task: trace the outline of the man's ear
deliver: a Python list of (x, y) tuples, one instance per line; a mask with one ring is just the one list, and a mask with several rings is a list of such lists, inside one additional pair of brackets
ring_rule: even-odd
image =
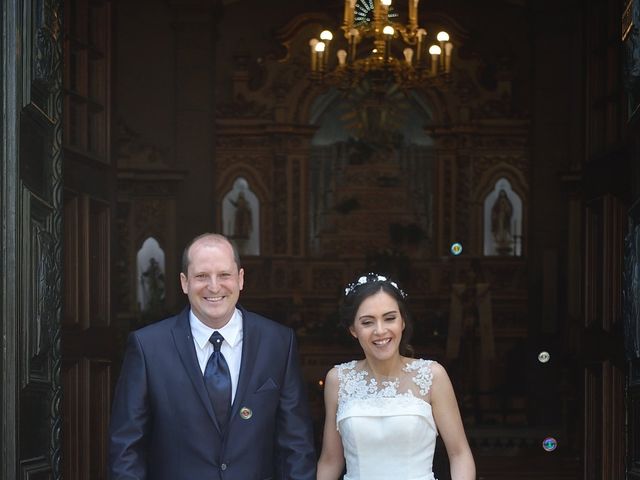
[(188, 293), (188, 280), (185, 274), (181, 272), (180, 275), (180, 280), (183, 293), (186, 294)]
[(239, 291), (243, 290), (244, 280), (244, 269), (242, 268), (240, 268), (238, 274)]

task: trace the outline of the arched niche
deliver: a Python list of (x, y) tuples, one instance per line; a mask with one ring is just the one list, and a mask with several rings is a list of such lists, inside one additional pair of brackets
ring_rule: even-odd
[(330, 145), (355, 138), (381, 142), (387, 140), (386, 135), (394, 137), (389, 139), (400, 145), (416, 145), (426, 147), (432, 147), (434, 143), (432, 138), (425, 133), (424, 127), (433, 122), (431, 109), (421, 94), (416, 91), (405, 92), (393, 84), (389, 84), (383, 94), (364, 80), (360, 86), (347, 94), (333, 88), (316, 97), (311, 107), (310, 123), (319, 127), (312, 139), (312, 145), (317, 147)]
[(166, 289), (165, 282), (165, 254), (157, 240), (153, 237), (148, 237), (142, 244), (136, 255), (137, 265), (137, 302), (139, 310), (145, 314), (163, 313)]
[(493, 189), (484, 199), (483, 208), (484, 256), (522, 256), (523, 207), (521, 198), (513, 189), (508, 179), (503, 177), (497, 180)]
[(358, 87), (347, 93), (332, 88), (316, 98), (311, 111), (310, 122), (318, 127), (311, 141), (311, 159), (309, 169), (309, 207), (311, 244), (316, 253), (338, 252), (347, 253), (350, 248), (363, 248), (370, 252), (381, 251), (390, 248), (426, 252), (433, 237), (433, 222), (435, 149), (433, 138), (427, 134), (425, 128), (432, 123), (430, 110), (424, 98), (416, 91), (406, 92), (389, 83), (382, 93), (377, 86), (363, 81)]
[(241, 255), (260, 255), (260, 203), (258, 198), (251, 188), (245, 177), (238, 177), (234, 182), (231, 190), (227, 192), (223, 198), (222, 210), (223, 232), (235, 245)]

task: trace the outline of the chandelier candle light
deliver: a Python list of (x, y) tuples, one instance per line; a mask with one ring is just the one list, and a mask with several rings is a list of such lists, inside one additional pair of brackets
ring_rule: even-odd
[[(418, 8), (419, 0), (408, 0), (408, 21), (406, 25), (392, 21), (398, 15), (393, 11), (392, 0), (345, 0), (344, 9), (344, 21), (342, 27), (347, 44), (347, 49), (340, 49), (336, 51), (337, 64), (332, 70), (329, 61), (331, 54), (334, 37), (330, 30), (321, 31), (319, 38), (314, 38), (309, 41), (312, 78), (317, 81), (347, 87), (352, 86), (367, 76), (378, 79), (387, 78), (392, 74), (395, 83), (404, 88), (417, 87), (435, 79), (448, 80), (451, 72), (451, 59), (453, 46), (447, 32), (441, 30), (436, 37), (438, 43), (426, 48), (426, 30), (418, 26)], [(362, 58), (358, 58), (358, 52), (367, 52)], [(403, 58), (398, 54), (401, 50)]]

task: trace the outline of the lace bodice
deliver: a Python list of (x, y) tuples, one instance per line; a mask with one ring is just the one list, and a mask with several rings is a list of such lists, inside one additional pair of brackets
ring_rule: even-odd
[(369, 378), (369, 371), (357, 367), (358, 361), (353, 361), (336, 366), (338, 373), (339, 381), (338, 410), (350, 400), (357, 399), (403, 397), (416, 397), (425, 400), (430, 390), (432, 382), (431, 360), (417, 359), (406, 365), (402, 370), (406, 375), (395, 379), (378, 383), (375, 378)]
[(433, 480), (432, 465), (437, 430), (429, 401), (432, 382), (431, 361), (419, 359), (406, 364), (400, 377), (379, 382), (354, 361), (336, 366), (339, 381), (337, 417), (337, 426), (342, 439), (347, 468), (346, 480)]

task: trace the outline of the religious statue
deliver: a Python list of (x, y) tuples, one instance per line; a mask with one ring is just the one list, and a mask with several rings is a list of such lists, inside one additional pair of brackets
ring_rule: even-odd
[(235, 208), (233, 234), (233, 238), (241, 240), (248, 240), (252, 232), (252, 213), (250, 205), (242, 191), (240, 191), (235, 201), (231, 200), (230, 201)]
[(140, 308), (145, 314), (156, 315), (162, 312), (165, 293), (165, 281), (164, 274), (160, 265), (156, 259), (151, 257), (149, 261), (149, 265), (147, 269), (141, 273), (140, 280), (142, 286), (143, 296), (143, 303)]
[(495, 250), (500, 255), (508, 255), (512, 253), (513, 247), (513, 238), (511, 230), (511, 221), (513, 213), (513, 206), (504, 189), (501, 189), (495, 202), (491, 210), (491, 230), (495, 244)]

